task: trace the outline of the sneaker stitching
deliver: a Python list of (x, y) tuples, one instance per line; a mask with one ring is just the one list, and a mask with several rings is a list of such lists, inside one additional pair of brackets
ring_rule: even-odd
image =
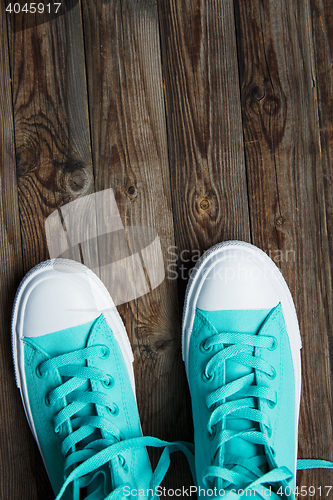
[[(208, 327), (210, 331), (212, 331), (214, 334), (219, 332), (217, 330), (214, 326), (204, 313), (203, 311), (197, 308), (196, 311), (196, 315), (198, 315), (203, 323)], [(201, 325), (202, 327), (202, 324)], [(192, 332), (193, 334), (193, 331)]]
[[(198, 335), (204, 324), (212, 333), (216, 333), (214, 328), (206, 316), (197, 309), (197, 316), (195, 319), (195, 326), (192, 331), (192, 334), (194, 338), (194, 342), (190, 343), (193, 347), (193, 367), (195, 375), (199, 374), (199, 378), (196, 376), (193, 377), (193, 388), (198, 395), (202, 390), (200, 383), (200, 372), (198, 360), (199, 352)], [(205, 429), (207, 424), (207, 420), (204, 416), (202, 411), (199, 411), (199, 420), (198, 424), (201, 428)], [(206, 457), (208, 463), (211, 461), (210, 454), (207, 449), (204, 445), (205, 440), (201, 440), (201, 448)]]

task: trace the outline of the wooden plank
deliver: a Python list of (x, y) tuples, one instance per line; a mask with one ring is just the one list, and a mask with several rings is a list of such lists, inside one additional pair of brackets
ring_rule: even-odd
[(323, 277), (326, 281), (325, 286), (326, 295), (322, 298), (325, 302), (325, 312), (327, 316), (327, 327), (329, 331), (333, 331), (333, 312), (332, 305), (333, 301), (332, 286), (332, 272), (333, 232), (333, 193), (332, 189), (333, 167), (333, 123), (332, 119), (333, 105), (333, 15), (330, 3), (325, 0), (315, 1), (310, 1), (311, 6), (314, 52), (314, 57), (316, 72), (316, 86), (315, 88), (318, 106), (320, 134), (320, 156), (324, 189), (323, 208), (323, 228), (321, 231), (326, 238), (320, 242), (323, 246), (324, 262), (322, 263)]
[[(100, 0), (88, 0), (83, 5), (83, 9), (93, 155), (95, 168), (96, 191), (112, 187), (124, 226), (128, 229), (132, 226), (154, 227), (160, 237), (164, 259), (168, 258), (168, 250), (174, 246), (173, 224), (166, 133), (166, 127), (160, 54), (159, 29), (156, 1), (117, 0), (113, 2), (104, 2)], [(176, 281), (167, 278), (160, 286), (144, 296), (119, 307), (134, 349), (137, 399), (144, 433), (170, 440), (191, 438), (184, 401), (187, 388), (180, 352), (180, 321), (178, 310)], [(174, 465), (168, 477), (169, 485), (174, 487), (192, 483), (184, 459), (180, 457), (172, 461)], [(99, 254), (105, 262), (108, 252), (108, 247), (99, 244)]]
[[(321, 277), (323, 306), (325, 310), (326, 330), (328, 337), (328, 345), (325, 349), (325, 371), (329, 381), (331, 376), (330, 363), (332, 355), (333, 308), (332, 278), (333, 224), (333, 195), (332, 186), (333, 170), (332, 166), (333, 150), (332, 142), (333, 134), (332, 114), (333, 108), (332, 90), (333, 86), (333, 60), (332, 56), (333, 44), (333, 22), (332, 7), (329, 1), (323, 0), (314, 1), (310, 0), (314, 51), (314, 59), (315, 73), (314, 90), (317, 100), (319, 120), (320, 140), (319, 156), (321, 170), (319, 174), (322, 179), (323, 189), (319, 195), (322, 209), (320, 224), (320, 238), (318, 237), (321, 253)], [(329, 399), (323, 401), (328, 412), (332, 415), (332, 397), (329, 393)], [(328, 436), (323, 433), (321, 439), (326, 440)], [(316, 415), (315, 426), (320, 415)], [(326, 484), (331, 484), (325, 476)], [(321, 453), (321, 448), (317, 453)]]
[[(158, 3), (160, 27), (161, 51), (167, 119), (168, 144), (176, 247), (169, 254), (170, 269), (177, 270), (180, 306), (182, 310), (186, 285), (190, 270), (200, 254), (214, 244), (223, 240), (238, 239), (249, 241), (250, 237), (244, 156), (243, 151), (236, 46), (232, 1), (173, 0), (169, 1), (162, 0)], [(190, 405), (187, 401), (187, 415), (189, 426), (192, 419)]]
[(178, 256), (185, 255), (178, 263), (184, 267), (184, 278), (179, 280), (182, 301), (189, 268), (193, 266), (193, 262), (185, 262), (189, 256), (194, 259), (201, 253), (214, 244), (224, 240), (233, 239), (250, 240), (247, 194), (240, 107), (236, 44), (232, 1), (175, 0), (169, 1), (162, 0), (159, 4), (161, 31), (162, 59), (167, 116), (169, 155), (173, 196), (173, 205)]
[(19, 393), (15, 383), (13, 366), (11, 356), (11, 344), (10, 325), (11, 309), (16, 289), (22, 274), (22, 251), (19, 224), (19, 213), (17, 193), (15, 156), (11, 90), (6, 19), (4, 2), (0, 2), (0, 162), (0, 264), (1, 269), (0, 278), (0, 429), (0, 457), (1, 469), (0, 498), (12, 500), (19, 498), (36, 498), (36, 488), (35, 479), (31, 466), (31, 460), (34, 456), (33, 440), (25, 418)]
[(93, 190), (93, 178), (91, 158), (82, 27), (80, 6), (78, 3), (71, 11), (55, 20), (27, 29), (24, 25), (24, 17), (10, 16), (9, 21), (10, 34), (9, 40), (13, 85), (13, 97), (20, 211), (21, 217), (24, 266), (26, 271), (35, 264), (48, 258), (48, 252), (44, 224), (48, 215), (64, 204)]
[[(26, 29), (24, 16), (11, 16), (7, 18), (9, 30), (9, 50), (12, 82), (14, 123), (19, 203), (22, 244), (23, 268), (26, 273), (32, 266), (49, 257), (44, 225), (48, 215), (67, 202), (92, 191), (93, 187), (87, 100), (85, 81), (83, 40), (80, 4), (63, 16), (46, 23)], [(10, 472), (4, 482), (7, 492), (4, 498), (14, 500), (18, 498), (48, 500), (54, 498), (40, 455), (35, 446), (29, 457), (26, 452), (16, 461), (24, 463), (20, 470), (13, 460), (10, 465)], [(16, 434), (16, 446), (31, 447), (32, 436), (26, 437), (21, 442)], [(25, 420), (22, 404), (17, 410), (20, 419)], [(22, 269), (15, 269), (16, 277), (23, 278)], [(12, 485), (23, 485), (20, 494), (15, 493), (17, 486)], [(15, 220), (15, 228), (19, 229), (19, 222)], [(11, 401), (11, 396), (7, 395), (7, 402)]]
[[(331, 294), (331, 264), (326, 253), (328, 248), (325, 204), (316, 97), (316, 77), (314, 63), (309, 2), (235, 0), (235, 9), (246, 160), (248, 173), (249, 202), (253, 242), (269, 252), (280, 267), (290, 287), (296, 303), (303, 343), (302, 357), (303, 367), (303, 386), (299, 434), (299, 458), (312, 457), (332, 460), (332, 428), (331, 424), (332, 402), (331, 374), (329, 346), (332, 342), (331, 326), (331, 315), (327, 301)], [(331, 471), (299, 472), (298, 485), (319, 487), (332, 484), (333, 476)]]

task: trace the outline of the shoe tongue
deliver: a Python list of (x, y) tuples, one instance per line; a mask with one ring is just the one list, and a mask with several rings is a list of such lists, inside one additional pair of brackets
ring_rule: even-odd
[[(241, 333), (245, 333), (254, 335), (258, 333), (259, 330), (270, 311), (270, 309), (265, 309), (261, 310), (236, 310), (214, 311), (204, 311), (205, 315), (214, 326), (218, 332)], [(252, 369), (232, 360), (228, 360), (226, 363), (226, 383), (251, 373)], [(248, 353), (251, 353), (250, 348)]]
[(219, 332), (229, 332), (240, 333), (257, 334), (264, 321), (271, 310), (272, 309), (261, 309), (259, 310), (235, 310), (209, 311), (203, 310), (201, 311), (209, 320)]
[[(94, 330), (96, 324), (100, 317), (87, 323), (59, 331), (34, 338), (34, 343), (47, 353), (51, 358), (71, 352), (87, 347), (90, 336)], [(76, 417), (80, 416), (81, 417), (91, 415), (94, 410), (91, 405), (88, 405), (84, 408), (75, 414)], [(87, 380), (80, 388), (79, 391), (90, 390), (90, 384)], [(87, 363), (85, 359), (75, 361), (75, 365), (80, 366), (85, 366)], [(73, 395), (75, 400), (75, 393), (71, 393), (73, 394), (68, 396), (68, 402), (72, 399)]]
[(77, 326), (51, 333), (34, 338), (34, 343), (50, 355), (50, 357), (53, 357), (77, 350), (82, 349), (86, 347), (89, 335), (92, 330), (94, 325), (98, 320), (98, 318), (90, 322)]
[[(270, 311), (268, 308), (264, 310), (252, 310), (246, 311), (238, 310), (216, 311), (204, 311), (205, 315), (214, 326), (218, 332), (257, 334)], [(224, 447), (220, 449), (216, 457), (215, 464), (222, 465), (225, 454), (235, 455), (241, 458), (249, 458), (263, 453), (263, 447), (247, 441), (241, 438), (233, 438), (226, 443)], [(226, 361), (225, 371), (224, 374), (226, 383), (230, 382), (251, 373), (253, 369), (231, 359)], [(259, 425), (252, 421), (246, 419), (236, 418), (228, 418), (226, 424), (226, 429), (233, 431), (236, 434), (241, 431), (249, 429), (259, 429)], [(227, 398), (227, 401), (235, 400), (240, 397), (237, 395)], [(253, 354), (253, 349), (249, 348), (249, 354)]]

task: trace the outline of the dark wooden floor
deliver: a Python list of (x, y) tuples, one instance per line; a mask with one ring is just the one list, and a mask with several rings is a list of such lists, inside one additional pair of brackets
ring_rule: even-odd
[[(190, 403), (180, 351), (180, 320), (188, 269), (194, 264), (185, 261), (220, 241), (234, 239), (250, 241), (269, 252), (280, 267), (292, 291), (299, 318), (302, 337), (303, 384), (299, 434), (299, 459), (312, 457), (333, 460), (332, 401), (333, 309), (332, 278), (333, 254), (333, 9), (329, 0), (83, 0), (58, 19), (27, 29), (26, 16), (5, 14), (5, 0), (0, 0), (0, 236), (1, 240), (0, 261), (0, 442), (1, 500), (47, 500), (53, 497), (43, 466), (27, 424), (14, 378), (10, 342), (10, 315), (15, 289), (26, 271), (48, 257), (44, 221), (58, 207), (78, 197), (112, 187), (125, 225), (152, 225), (160, 235), (166, 260), (174, 245), (184, 274), (177, 281), (169, 279), (148, 295), (119, 307), (134, 350), (138, 401), (144, 433), (168, 439), (192, 440)], [(328, 471), (299, 472), (298, 485), (322, 487), (322, 498), (317, 490), (316, 499), (325, 498), (325, 486), (333, 485), (333, 473)], [(171, 487), (192, 484), (187, 466), (181, 457), (175, 457), (166, 482)]]

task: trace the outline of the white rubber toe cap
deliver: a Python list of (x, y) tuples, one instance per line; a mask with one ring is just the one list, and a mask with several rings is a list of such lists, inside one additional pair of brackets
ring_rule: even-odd
[(213, 311), (216, 310), (236, 310), (271, 309), (279, 303), (279, 297), (272, 283), (272, 272), (266, 261), (261, 259), (261, 255), (253, 251), (251, 247), (243, 248), (234, 247), (226, 250), (223, 254), (217, 254), (213, 260), (204, 280), (198, 296), (197, 307), (203, 310)]
[(183, 313), (182, 333), (182, 347), (183, 357), (187, 370), (190, 338), (197, 308), (208, 311), (233, 310), (250, 310), (271, 309), (281, 303), (294, 358), (297, 364), (301, 342), (297, 317), (292, 297), (287, 285), (280, 271), (266, 253), (249, 243), (236, 241), (228, 241), (216, 245), (206, 252), (197, 263), (190, 278), (187, 288)]
[(35, 337), (59, 331), (87, 323), (94, 320), (103, 314), (122, 351), (129, 373), (133, 389), (135, 390), (134, 374), (132, 366), (133, 360), (133, 355), (130, 343), (122, 320), (107, 289), (98, 277), (87, 267), (75, 261), (64, 259), (54, 259), (41, 263), (29, 271), (20, 284), (15, 297), (12, 316), (12, 345), (16, 382), (25, 394), (24, 347), (23, 337)]
[(67, 273), (59, 272), (52, 268), (48, 268), (43, 274), (36, 277), (35, 282), (31, 284), (27, 294), (25, 308), (25, 316), (23, 326), (23, 336), (28, 337), (34, 337), (58, 331), (89, 322), (97, 318), (100, 314), (97, 308), (95, 300), (89, 283), (84, 275), (79, 273)]

